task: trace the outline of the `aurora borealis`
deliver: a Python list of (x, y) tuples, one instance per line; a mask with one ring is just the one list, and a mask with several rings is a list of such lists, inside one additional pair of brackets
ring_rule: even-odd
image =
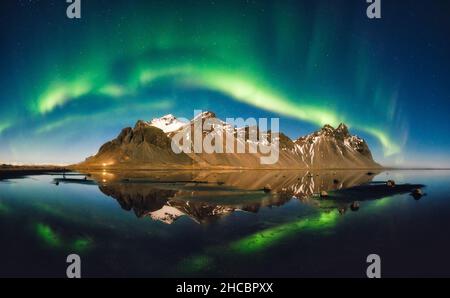
[(82, 20), (70, 20), (65, 17), (66, 1), (6, 1), (2, 2), (0, 22), (2, 26), (0, 112), (0, 163), (68, 163), (77, 162), (94, 153), (102, 143), (116, 135), (124, 126), (131, 126), (139, 119), (149, 120), (169, 113), (190, 119), (194, 109), (212, 110), (220, 117), (280, 117), (281, 130), (293, 138), (309, 133), (324, 124), (336, 125), (345, 121), (353, 132), (367, 139), (377, 160), (388, 165), (450, 166), (450, 141), (448, 137), (450, 102), (448, 39), (450, 28), (448, 1), (383, 1), (383, 20), (368, 20), (365, 14), (366, 0), (280, 1), (193, 1), (116, 1), (96, 0), (82, 1)]

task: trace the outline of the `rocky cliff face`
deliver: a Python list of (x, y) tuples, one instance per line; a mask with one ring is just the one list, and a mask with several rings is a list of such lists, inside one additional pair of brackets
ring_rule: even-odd
[[(268, 144), (267, 140), (271, 140), (271, 131), (265, 132), (267, 139), (252, 141), (248, 137), (251, 130), (258, 132), (258, 127), (246, 127), (236, 128), (216, 118), (213, 112), (204, 112), (189, 122), (180, 121), (171, 114), (148, 122), (138, 121), (134, 128), (129, 127), (122, 130), (117, 138), (103, 145), (95, 156), (89, 158), (77, 166), (86, 167), (105, 166), (135, 168), (163, 168), (168, 167), (177, 168), (246, 168), (309, 169), (348, 169), (377, 168), (381, 167), (373, 159), (367, 143), (361, 138), (351, 135), (346, 125), (341, 123), (336, 129), (326, 124), (322, 129), (293, 141), (287, 136), (280, 132), (276, 139), (279, 143), (279, 157), (278, 162), (272, 165), (261, 165), (260, 160), (264, 153), (250, 153), (250, 146), (260, 143)], [(171, 147), (172, 138), (178, 133), (191, 126), (191, 131), (188, 139), (193, 139), (194, 123), (203, 123), (214, 118), (214, 124), (202, 130), (202, 141), (208, 134), (215, 133), (215, 142), (219, 141), (222, 145), (223, 152), (227, 152), (227, 148), (233, 145), (234, 153), (201, 153), (191, 152), (178, 154), (174, 153)], [(240, 142), (245, 148), (245, 153), (237, 153), (237, 146)], [(226, 133), (234, 135), (232, 144), (227, 144)], [(243, 134), (245, 138), (237, 138)], [(215, 132), (216, 127), (220, 132)]]
[(183, 153), (179, 154), (175, 154), (171, 148), (171, 139), (162, 130), (143, 121), (138, 121), (134, 128), (129, 127), (123, 129), (117, 138), (102, 145), (97, 154), (79, 165), (82, 166), (122, 166), (134, 168), (149, 165), (156, 167), (163, 167), (169, 165), (174, 165), (187, 166), (192, 165), (192, 159)]
[(309, 135), (300, 138), (295, 141), (295, 146), (294, 150), (305, 165), (312, 168), (365, 168), (380, 167), (374, 161), (372, 155), (366, 142), (362, 139), (356, 136), (350, 135), (346, 124), (341, 124), (335, 129), (329, 125), (325, 125), (322, 129)]

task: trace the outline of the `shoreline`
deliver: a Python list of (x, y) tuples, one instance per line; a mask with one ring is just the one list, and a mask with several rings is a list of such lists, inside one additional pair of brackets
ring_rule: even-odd
[(6, 166), (2, 165), (4, 166), (0, 166), (0, 181), (6, 179), (17, 178), (21, 178), (30, 175), (40, 175), (53, 173), (70, 172), (74, 171), (67, 167), (53, 166), (47, 166), (49, 165), (43, 166)]
[(30, 166), (26, 165), (22, 166), (0, 166), (0, 178), (4, 174), (8, 173), (11, 174), (19, 174), (23, 175), (30, 174), (37, 174), (61, 172), (88, 171), (102, 171), (106, 170), (113, 171), (133, 171), (137, 172), (146, 171), (171, 171), (175, 170), (180, 171), (379, 171), (441, 171), (449, 171), (450, 168), (434, 168), (430, 167), (420, 168), (416, 167), (408, 168), (398, 167), (400, 168), (392, 167), (366, 168), (259, 168), (215, 167), (196, 168), (186, 167), (169, 167), (171, 166), (163, 167), (164, 166), (151, 168), (139, 167), (132, 167), (128, 168), (124, 167), (111, 167), (107, 166), (103, 167), (99, 166), (93, 167), (61, 166), (45, 165), (41, 166), (37, 165)]
[(148, 167), (128, 167), (100, 166), (88, 167), (68, 166), (67, 168), (72, 170), (95, 171), (101, 171), (105, 170), (116, 171), (168, 171), (172, 170), (187, 171), (228, 171), (226, 170), (235, 171), (392, 171), (397, 170), (401, 171), (414, 170), (430, 170), (443, 171), (450, 170), (450, 168), (414, 167), (409, 168), (403, 167), (395, 168), (397, 167), (374, 167), (360, 168), (356, 167), (346, 168), (299, 168), (293, 167), (289, 168), (279, 167), (281, 168), (271, 167), (256, 167), (254, 168), (246, 167), (174, 167), (168, 166)]

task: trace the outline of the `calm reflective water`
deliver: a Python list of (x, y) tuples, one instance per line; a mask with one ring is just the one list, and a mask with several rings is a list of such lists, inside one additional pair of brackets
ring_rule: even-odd
[[(263, 171), (243, 172), (155, 172), (113, 173), (106, 170), (86, 176), (39, 175), (0, 181), (0, 276), (65, 276), (67, 254), (78, 253), (82, 261), (82, 276), (157, 277), (225, 276), (242, 277), (365, 276), (367, 255), (374, 253), (381, 255), (383, 276), (450, 276), (450, 232), (450, 171), (394, 171), (378, 173), (344, 171), (330, 172), (267, 172)], [(426, 195), (418, 200), (409, 194), (411, 190), (420, 186), (403, 184), (421, 184)], [(396, 187), (390, 189), (379, 181), (396, 180)], [(322, 198), (317, 194), (326, 189), (330, 196)]]

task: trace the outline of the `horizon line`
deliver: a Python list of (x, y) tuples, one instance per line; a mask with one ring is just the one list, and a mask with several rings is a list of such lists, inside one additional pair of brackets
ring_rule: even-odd
[[(40, 163), (32, 164), (12, 164), (2, 163), (0, 165), (0, 169), (10, 166), (11, 167), (66, 167), (75, 166), (79, 163), (69, 164), (56, 164), (46, 163), (38, 164)], [(382, 171), (395, 170), (450, 170), (450, 167), (419, 167), (415, 166), (411, 167), (402, 167), (404, 166), (396, 167), (389, 166), (387, 167), (382, 167), (378, 169)], [(334, 168), (307, 168), (303, 169), (292, 169), (295, 170), (370, 170), (370, 168), (365, 169), (363, 168), (359, 169), (355, 168), (350, 168), (346, 169), (344, 168), (340, 169)], [(260, 169), (263, 170), (286, 170), (285, 169), (280, 169)], [(206, 168), (203, 170), (211, 170), (211, 168)], [(242, 170), (247, 170), (244, 168), (238, 168)], [(200, 170), (197, 167), (196, 170)], [(250, 167), (248, 170), (252, 170)], [(114, 168), (110, 170), (115, 170)], [(151, 170), (153, 169), (148, 169)], [(185, 169), (188, 170), (190, 169)]]

